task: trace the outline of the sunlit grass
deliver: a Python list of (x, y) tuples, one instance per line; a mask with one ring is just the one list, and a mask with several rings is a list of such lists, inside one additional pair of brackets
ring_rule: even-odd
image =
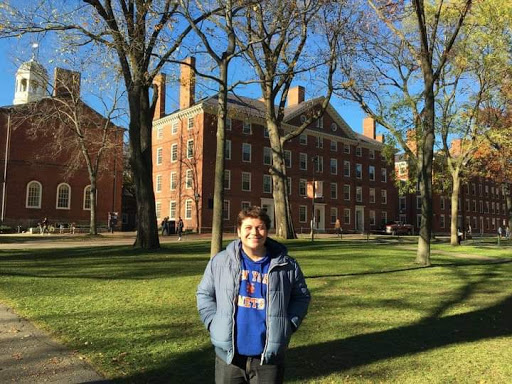
[[(313, 298), (308, 317), (292, 340), (288, 356), (287, 382), (352, 383), (396, 382), (419, 383), (505, 383), (512, 375), (512, 262), (512, 248), (509, 243), (482, 242), (453, 247), (443, 243), (432, 243), (432, 268), (421, 268), (414, 264), (415, 250), (414, 237), (397, 240), (386, 239), (367, 242), (347, 240), (288, 241), (287, 245), (304, 270)], [(198, 318), (195, 302), (195, 290), (208, 259), (209, 242), (171, 243), (158, 252), (142, 252), (126, 247), (77, 248), (50, 250), (0, 250), (0, 298), (85, 357), (107, 377), (127, 382), (198, 383), (213, 382), (213, 353), (207, 334)]]

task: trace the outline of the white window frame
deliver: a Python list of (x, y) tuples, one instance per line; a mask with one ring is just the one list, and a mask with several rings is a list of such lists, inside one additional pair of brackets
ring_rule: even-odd
[(383, 189), (381, 191), (381, 203), (383, 204), (387, 204), (387, 190)]
[(185, 175), (185, 188), (188, 189), (193, 189), (194, 183), (194, 179), (193, 170), (191, 169), (187, 169)]
[(194, 141), (193, 139), (189, 139), (188, 141), (187, 139), (187, 159), (190, 159), (194, 157)]
[(192, 199), (187, 199), (185, 202), (185, 219), (187, 220), (191, 220), (192, 218), (193, 205), (192, 207), (193, 200)]
[(343, 169), (343, 173), (344, 177), (350, 177), (351, 171), (351, 165), (350, 161), (345, 160), (343, 164), (344, 168)]
[[(343, 224), (346, 225), (350, 225), (351, 221), (351, 212), (350, 208), (344, 208), (343, 220)], [(347, 219), (348, 216), (348, 220)], [(348, 215), (347, 214), (348, 212)]]
[(159, 147), (156, 151), (156, 165), (161, 165), (163, 161), (163, 148)]
[[(262, 190), (263, 188), (263, 193), (272, 193), (272, 176), (267, 174), (264, 174), (263, 177), (263, 183)], [(266, 188), (267, 185), (270, 188)]]
[(368, 169), (369, 171), (369, 180), (371, 181), (375, 181), (375, 176), (376, 178), (375, 171), (375, 167), (371, 165), (370, 165)]
[(174, 220), (176, 219), (176, 213), (177, 205), (176, 201), (172, 200), (169, 203), (169, 219)]
[(356, 157), (362, 157), (362, 147), (358, 146), (356, 148)]
[[(356, 179), (362, 179), (363, 175), (363, 169), (362, 164), (358, 163), (356, 163), (355, 170), (355, 175)], [(358, 172), (359, 170), (359, 174), (358, 176)]]
[(223, 203), (223, 211), (222, 216), (223, 214), (223, 220), (229, 220), (230, 218), (230, 201), (228, 200), (224, 200)]
[(386, 183), (387, 181), (387, 169), (385, 168), (381, 168), (381, 182), (382, 182)]
[(252, 133), (252, 123), (248, 121), (243, 121), (242, 133), (246, 135), (251, 135)]
[[(250, 192), (252, 189), (252, 176), (251, 172), (242, 172), (241, 175), (241, 190), (245, 192)], [(244, 176), (249, 178), (246, 180), (248, 183), (248, 188), (244, 188)]]
[(172, 145), (171, 143), (171, 162), (173, 163), (178, 161), (178, 145), (177, 143), (173, 143)]
[[(43, 189), (41, 183), (35, 180), (31, 180), (33, 181), (28, 182), (26, 188), (26, 201), (25, 208), (32, 209), (39, 209), (41, 208), (42, 198), (42, 193)], [(38, 191), (37, 195), (34, 200), (38, 199), (37, 200), (37, 204), (35, 205), (29, 205), (29, 200), (31, 197), (30, 192), (30, 188), (32, 184), (37, 185)]]
[(226, 190), (230, 190), (231, 188), (231, 171), (226, 169), (224, 171), (224, 189)]
[[(69, 210), (71, 206), (71, 187), (69, 184), (65, 183), (61, 183), (57, 186), (56, 195), (56, 209), (61, 210)], [(60, 189), (63, 187), (67, 187), (67, 188), (69, 192), (67, 200), (67, 206), (59, 206), (59, 201)]]
[(156, 193), (160, 193), (162, 190), (162, 176), (161, 174), (157, 174), (155, 180), (155, 191)]
[(179, 122), (178, 121), (174, 121), (171, 126), (171, 134), (174, 135), (178, 133), (178, 126)]
[[(307, 221), (307, 206), (305, 205), (300, 205), (299, 208), (299, 222), (302, 223), (306, 223)], [(303, 212), (303, 218), (301, 217), (302, 215)]]
[(338, 184), (335, 182), (331, 182), (330, 185), (330, 195), (331, 199), (338, 199)]
[[(305, 179), (299, 179), (299, 196), (307, 196), (307, 180)], [(304, 192), (301, 191), (303, 190)]]
[(334, 140), (331, 140), (330, 143), (330, 150), (333, 152), (337, 152), (337, 151), (338, 145), (337, 147), (338, 142)]
[(357, 203), (361, 203), (363, 200), (363, 190), (362, 186), (356, 186), (356, 201)]
[[(83, 194), (83, 204), (82, 209), (85, 210), (89, 210), (90, 212), (91, 208), (92, 204), (91, 205), (90, 193), (91, 185), (86, 185), (88, 186), (84, 187)], [(86, 204), (87, 200), (89, 202), (89, 206), (87, 208)]]
[(331, 158), (330, 161), (330, 171), (332, 175), (337, 175), (338, 173), (338, 166), (337, 168), (338, 162), (336, 158)]
[(225, 160), (231, 160), (231, 156), (232, 150), (231, 140), (227, 139), (225, 141)]
[[(344, 201), (350, 201), (351, 199), (351, 188), (350, 184), (344, 184), (343, 189), (343, 197)], [(348, 194), (348, 199), (347, 196), (347, 192)]]
[[(249, 143), (242, 143), (242, 162), (250, 163), (252, 160), (252, 145)], [(248, 160), (244, 159), (245, 149), (247, 149), (248, 147), (248, 152), (249, 158)]]
[(374, 204), (376, 201), (376, 192), (375, 188), (369, 188), (369, 203), (370, 203)]
[[(266, 165), (272, 165), (272, 150), (270, 147), (266, 147), (265, 145), (263, 152), (263, 164)], [(269, 159), (268, 160), (268, 161), (265, 160)]]
[(307, 145), (308, 141), (308, 135), (306, 133), (302, 133), (299, 137), (299, 141), (300, 145)]
[(289, 150), (284, 150), (284, 160), (286, 168), (291, 168), (292, 166), (292, 152)]
[(299, 169), (302, 170), (307, 170), (308, 166), (308, 157), (307, 153), (299, 153)]
[(335, 224), (338, 217), (338, 209), (335, 207), (331, 207), (330, 212), (330, 222), (331, 224)]
[(187, 129), (190, 130), (194, 129), (195, 121), (194, 122), (195, 118), (193, 117), (189, 117), (187, 123)]
[(176, 190), (177, 188), (177, 183), (178, 185), (177, 178), (177, 172), (173, 171), (170, 174), (170, 190)]

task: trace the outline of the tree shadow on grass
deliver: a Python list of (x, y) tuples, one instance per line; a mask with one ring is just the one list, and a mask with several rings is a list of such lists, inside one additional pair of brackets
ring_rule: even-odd
[(439, 318), (435, 317), (430, 317), (412, 325), (379, 332), (370, 333), (332, 341), (290, 349), (288, 355), (289, 366), (287, 370), (287, 378), (295, 380), (309, 380), (314, 378), (344, 371), (356, 367), (369, 364), (378, 361), (422, 352), (451, 345), (467, 343), (500, 337), (512, 335), (512, 296), (510, 296), (493, 306), (476, 311)]

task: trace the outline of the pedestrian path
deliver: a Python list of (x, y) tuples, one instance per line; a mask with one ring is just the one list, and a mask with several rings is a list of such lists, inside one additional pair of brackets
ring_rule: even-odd
[(11, 309), (0, 302), (0, 383), (4, 384), (9, 383), (35, 384), (46, 383), (68, 384), (89, 383), (109, 383), (78, 355), (51, 339), (49, 335), (18, 315)]

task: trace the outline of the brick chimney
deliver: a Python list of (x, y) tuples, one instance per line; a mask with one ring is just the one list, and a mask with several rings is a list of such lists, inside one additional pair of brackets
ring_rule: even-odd
[(165, 116), (165, 106), (166, 100), (165, 102), (166, 90), (166, 73), (159, 73), (154, 77), (153, 84), (155, 84), (157, 88), (156, 90), (157, 94), (157, 99), (154, 113), (153, 120), (157, 120)]
[(287, 97), (287, 105), (288, 107), (292, 106), (297, 105), (305, 101), (305, 88), (301, 86), (297, 86), (289, 89)]
[(382, 143), (384, 143), (384, 135), (381, 134), (376, 136), (376, 140)]
[(68, 97), (72, 95), (76, 98), (80, 97), (80, 88), (81, 76), (80, 72), (77, 72), (61, 68), (55, 68), (54, 73), (54, 80), (53, 97)]
[(195, 57), (189, 57), (184, 60), (185, 63), (180, 65), (180, 92), (179, 96), (180, 100), (180, 109), (185, 109), (193, 105), (195, 101), (195, 73), (193, 69), (195, 66)]
[(375, 120), (371, 117), (365, 117), (363, 120), (363, 135), (371, 139), (376, 139), (376, 125)]

